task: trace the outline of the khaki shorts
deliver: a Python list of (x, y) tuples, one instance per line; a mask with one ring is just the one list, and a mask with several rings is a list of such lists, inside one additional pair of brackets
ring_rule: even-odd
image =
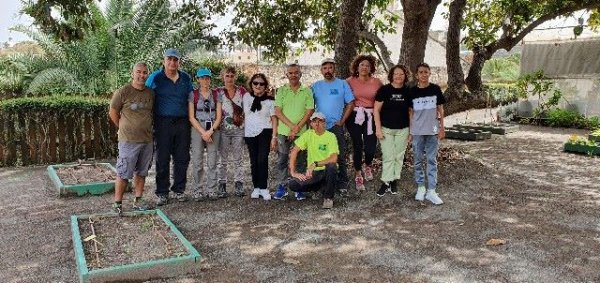
[(144, 143), (118, 142), (118, 155), (116, 167), (118, 177), (125, 180), (128, 180), (132, 178), (134, 174), (143, 177), (148, 176), (148, 171), (151, 166), (153, 155), (153, 143)]

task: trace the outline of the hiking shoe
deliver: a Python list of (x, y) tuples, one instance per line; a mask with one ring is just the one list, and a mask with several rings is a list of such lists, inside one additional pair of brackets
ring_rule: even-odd
[(138, 199), (140, 200), (134, 200), (133, 204), (132, 209), (136, 211), (145, 211), (151, 209), (150, 205), (142, 198)]
[(365, 180), (369, 181), (373, 180), (373, 171), (370, 165), (364, 165), (363, 167), (363, 171), (365, 178)]
[(444, 203), (443, 202), (439, 197), (436, 192), (435, 190), (428, 190), (425, 196), (425, 198), (431, 202), (436, 205), (440, 205)]
[(168, 203), (168, 197), (164, 195), (161, 195), (157, 196), (158, 199), (156, 204), (159, 206), (160, 206), (164, 205)]
[(123, 214), (122, 205), (117, 203), (113, 203), (112, 208), (113, 212), (117, 214), (118, 216), (122, 216)]
[(301, 201), (306, 199), (305, 193), (303, 192), (296, 192), (295, 195), (296, 200)]
[(192, 197), (194, 201), (198, 202), (206, 200), (206, 196), (200, 192), (198, 193), (194, 193)]
[(415, 200), (419, 201), (423, 201), (425, 196), (426, 191), (425, 187), (421, 185), (422, 186), (418, 186), (416, 195), (415, 196)]
[(273, 199), (277, 200), (281, 200), (282, 199), (286, 196), (288, 195), (287, 189), (286, 189), (284, 185), (280, 184), (277, 188), (276, 192), (273, 195)]
[(235, 195), (239, 197), (242, 197), (246, 195), (246, 194), (243, 187), (243, 183), (239, 181), (236, 181), (235, 184)]
[(267, 189), (259, 189), (259, 195), (265, 200), (271, 200), (271, 196), (269, 190)]
[(251, 194), (251, 198), (254, 199), (258, 199), (260, 197), (261, 193), (259, 188), (254, 188), (253, 192)]
[(366, 189), (365, 185), (364, 184), (364, 180), (362, 176), (359, 176), (355, 178), (355, 185), (357, 190), (360, 191), (365, 191)]
[(226, 190), (226, 183), (219, 183), (219, 187), (218, 198), (227, 198), (228, 196), (228, 194)]
[(393, 180), (392, 183), (391, 181), (388, 189), (388, 193), (389, 191), (392, 195), (396, 195), (398, 194), (397, 181), (398, 180)]
[(218, 200), (216, 199), (222, 198), (221, 195), (214, 192), (209, 192), (207, 193), (206, 194), (206, 199), (211, 200)]
[(176, 193), (175, 196), (175, 197), (179, 202), (183, 202), (187, 201), (187, 197), (186, 197), (185, 193), (181, 192), (180, 193)]
[(327, 199), (324, 199), (322, 207), (324, 209), (331, 209), (333, 206), (333, 199), (325, 198)]
[(382, 182), (381, 186), (380, 187), (377, 192), (376, 191), (377, 196), (382, 197), (385, 195), (386, 191), (388, 191), (390, 188), (389, 184), (385, 183), (387, 182)]

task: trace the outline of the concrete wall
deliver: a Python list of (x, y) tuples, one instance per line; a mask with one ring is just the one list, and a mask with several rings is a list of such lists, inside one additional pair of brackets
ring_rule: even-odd
[[(285, 76), (286, 69), (286, 65), (266, 65), (246, 64), (244, 65), (238, 65), (238, 68), (249, 77), (253, 74), (259, 72), (265, 73), (273, 86), (278, 87), (288, 82)], [(301, 66), (303, 75), (301, 80), (303, 84), (310, 85), (314, 82), (323, 79), (320, 70), (320, 66)], [(444, 90), (447, 84), (447, 73), (445, 68), (436, 67), (432, 67), (431, 72), (431, 82), (441, 85)], [(384, 84), (388, 83), (387, 76), (383, 69), (379, 69), (375, 76), (381, 79)]]

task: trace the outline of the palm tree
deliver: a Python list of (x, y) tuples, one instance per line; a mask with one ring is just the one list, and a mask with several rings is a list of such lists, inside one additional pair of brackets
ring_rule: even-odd
[(206, 17), (204, 11), (198, 6), (186, 4), (176, 7), (172, 7), (169, 0), (109, 0), (104, 12), (96, 5), (91, 8), (92, 19), (96, 24), (94, 30), (87, 32), (81, 41), (61, 42), (51, 35), (43, 33), (35, 29), (18, 26), (12, 29), (25, 33), (39, 44), (44, 52), (41, 56), (24, 55), (0, 58), (12, 64), (3, 64), (0, 68), (0, 91), (21, 91), (31, 95), (66, 94), (100, 95), (110, 93), (130, 80), (130, 70), (134, 63), (142, 61), (157, 69), (162, 57), (162, 50), (168, 47), (178, 47), (184, 54), (201, 46), (205, 48), (216, 48), (216, 39), (208, 33), (213, 26), (205, 23)]

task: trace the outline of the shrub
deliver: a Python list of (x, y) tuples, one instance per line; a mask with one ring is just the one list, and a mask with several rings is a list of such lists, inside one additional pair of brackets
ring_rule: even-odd
[(586, 128), (588, 123), (587, 119), (576, 111), (572, 110), (568, 110), (556, 108), (551, 110), (547, 111), (546, 116), (548, 120), (548, 124), (553, 127), (581, 128)]

